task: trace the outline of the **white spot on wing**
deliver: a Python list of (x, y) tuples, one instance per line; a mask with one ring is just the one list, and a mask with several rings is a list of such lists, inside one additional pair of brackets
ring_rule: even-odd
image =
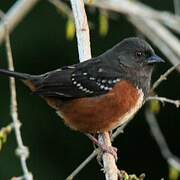
[(112, 84), (112, 80), (108, 80), (108, 83), (111, 84)]
[(95, 80), (95, 78), (93, 77), (88, 78), (91, 80)]
[[(71, 77), (72, 83), (72, 84), (76, 86), (78, 89), (88, 94), (92, 94), (94, 92), (90, 90), (85, 87), (79, 82), (77, 82), (75, 75), (76, 74), (72, 74), (72, 79)], [(87, 75), (86, 71), (85, 73), (84, 71), (83, 75)], [(96, 78), (90, 77), (92, 81), (93, 78), (93, 80)]]
[(104, 69), (100, 68), (99, 67), (98, 72), (103, 72), (103, 70)]
[(67, 66), (67, 68), (71, 69), (75, 69), (75, 66)]

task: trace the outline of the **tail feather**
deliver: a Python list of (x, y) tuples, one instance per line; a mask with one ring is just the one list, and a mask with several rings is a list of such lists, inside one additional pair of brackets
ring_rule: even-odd
[(29, 74), (16, 72), (8, 70), (2, 69), (0, 69), (0, 75), (3, 75), (16, 78), (20, 80), (22, 80), (23, 83), (31, 89), (31, 91), (34, 91), (32, 92), (36, 91), (37, 87), (41, 81), (41, 80), (40, 76), (36, 75), (31, 75)]
[(12, 77), (22, 80), (27, 80), (31, 78), (32, 76), (28, 74), (16, 72), (8, 70), (2, 69), (0, 69), (0, 75), (3, 75)]

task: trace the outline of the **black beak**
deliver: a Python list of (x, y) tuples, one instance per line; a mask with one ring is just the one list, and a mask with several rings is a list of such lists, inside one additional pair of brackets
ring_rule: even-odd
[(148, 65), (149, 64), (158, 63), (162, 63), (163, 62), (164, 64), (165, 61), (163, 59), (156, 55), (152, 55), (151, 57), (147, 58)]

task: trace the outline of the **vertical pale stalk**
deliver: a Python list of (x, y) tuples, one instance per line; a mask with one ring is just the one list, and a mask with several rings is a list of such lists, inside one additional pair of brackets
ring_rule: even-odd
[[(29, 172), (26, 161), (29, 155), (29, 153), (28, 149), (23, 143), (20, 129), (21, 125), (21, 124), (18, 118), (17, 100), (16, 93), (16, 89), (15, 80), (14, 78), (10, 78), (9, 85), (10, 83), (10, 93), (11, 101), (10, 105), (11, 115), (13, 121), (13, 125), (15, 133), (17, 144), (17, 148), (16, 153), (19, 157), (20, 158), (21, 166), (23, 172), (23, 176), (22, 177), (18, 177), (27, 180), (32, 180), (33, 178), (32, 174)], [(7, 34), (5, 39), (6, 45), (7, 56), (8, 62), (8, 69), (14, 71), (14, 67), (12, 53), (11, 49), (9, 36), (7, 32), (9, 31), (6, 31)]]
[(76, 33), (78, 46), (79, 58), (80, 62), (84, 61), (91, 58), (90, 38), (89, 32), (89, 28), (86, 14), (84, 6), (84, 4), (83, 0), (71, 0), (71, 4), (72, 6), (73, 12), (76, 28)]
[[(88, 23), (86, 13), (84, 8), (84, 4), (83, 0), (71, 0), (71, 3), (73, 11), (75, 22), (76, 28), (76, 32), (78, 47), (80, 63), (86, 60), (91, 58), (90, 40)], [(106, 180), (116, 180), (118, 179), (117, 174), (117, 168), (116, 166), (114, 157), (110, 154), (108, 153), (104, 153), (102, 159), (103, 159), (104, 169)], [(111, 146), (111, 144), (110, 137), (108, 132), (106, 132), (104, 133), (99, 135), (99, 141), (107, 146)]]

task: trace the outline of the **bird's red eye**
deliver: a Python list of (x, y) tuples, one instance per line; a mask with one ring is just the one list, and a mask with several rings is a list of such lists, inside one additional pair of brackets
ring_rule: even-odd
[(141, 57), (143, 54), (141, 51), (136, 51), (136, 57)]

